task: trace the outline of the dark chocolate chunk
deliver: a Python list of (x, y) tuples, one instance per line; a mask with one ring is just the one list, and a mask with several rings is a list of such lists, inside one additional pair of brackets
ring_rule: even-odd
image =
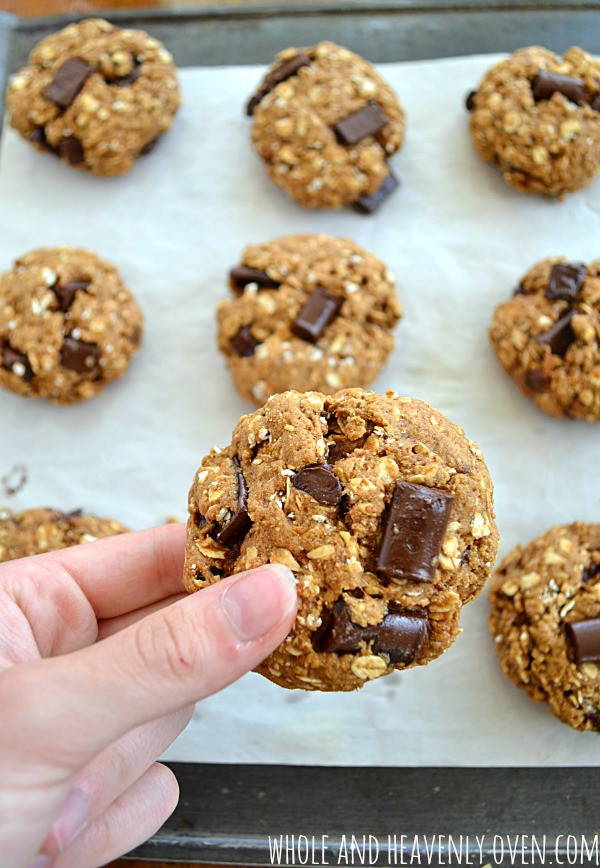
[(541, 393), (547, 391), (550, 384), (550, 379), (541, 369), (533, 369), (532, 370), (528, 370), (525, 376), (525, 384), (529, 390), (535, 393)]
[(230, 344), (239, 357), (248, 357), (253, 355), (256, 347), (261, 343), (253, 337), (249, 327), (243, 325), (230, 341)]
[(378, 189), (373, 193), (361, 196), (354, 204), (354, 208), (365, 214), (371, 214), (378, 210), (381, 205), (399, 186), (399, 182), (390, 169), (387, 175)]
[(363, 627), (356, 625), (351, 619), (350, 608), (341, 597), (335, 603), (328, 622), (319, 639), (318, 651), (341, 654), (360, 651), (360, 642), (372, 642), (372, 652), (388, 654), (391, 663), (401, 662), (406, 665), (412, 663), (418, 655), (427, 636), (428, 628), (427, 618), (423, 610), (405, 610), (390, 604), (388, 611), (380, 624)]
[(595, 111), (600, 112), (600, 93), (599, 93), (595, 95), (590, 104), (591, 108)]
[(536, 101), (548, 100), (556, 92), (560, 93), (570, 101), (578, 105), (582, 105), (585, 97), (585, 91), (583, 79), (552, 73), (545, 70), (541, 70), (531, 83), (534, 100)]
[(571, 324), (572, 317), (575, 315), (576, 311), (570, 310), (561, 317), (549, 330), (537, 338), (537, 342), (544, 344), (548, 344), (553, 354), (563, 356), (576, 337)]
[(46, 138), (45, 130), (43, 126), (37, 126), (32, 131), (27, 134), (27, 138), (33, 143), (42, 147), (47, 150), (55, 153), (56, 149), (49, 144)]
[(134, 83), (139, 78), (139, 64), (135, 63), (131, 72), (127, 75), (108, 80), (107, 81), (108, 84), (119, 87), (128, 86)]
[(229, 275), (231, 286), (237, 291), (242, 292), (247, 284), (254, 283), (260, 288), (278, 288), (281, 284), (268, 276), (265, 272), (245, 266), (241, 265), (232, 268)]
[(582, 573), (582, 580), (585, 582), (590, 581), (594, 581), (600, 579), (600, 562), (595, 562), (597, 563), (592, 563), (585, 568)]
[(595, 712), (587, 715), (587, 720), (591, 723), (593, 731), (600, 732), (600, 711)]
[(545, 297), (551, 301), (562, 299), (570, 302), (575, 300), (582, 287), (584, 279), (587, 275), (587, 269), (585, 265), (581, 263), (554, 264), (551, 270), (547, 287), (545, 293)]
[(247, 104), (246, 111), (250, 117), (253, 113), (255, 108), (266, 95), (280, 83), (294, 75), (301, 67), (310, 65), (311, 61), (309, 57), (303, 51), (299, 53), (275, 67), (265, 78), (257, 93), (252, 96)]
[(216, 537), (217, 541), (223, 545), (228, 546), (240, 542), (246, 535), (252, 525), (252, 521), (249, 516), (247, 508), (247, 500), (248, 492), (246, 482), (241, 469), (239, 460), (236, 455), (233, 460), (237, 485), (237, 505), (236, 510), (226, 525), (225, 525), (217, 532)]
[(60, 356), (60, 362), (63, 367), (78, 373), (96, 373), (98, 369), (99, 365), (100, 350), (97, 344), (83, 341), (67, 336), (64, 340)]
[(588, 662), (600, 662), (600, 618), (595, 618), (576, 622), (566, 623), (565, 628), (567, 637), (574, 659), (578, 664)]
[(449, 520), (454, 499), (453, 495), (439, 489), (398, 481), (395, 486), (391, 501), (385, 515), (383, 532), (376, 562), (375, 571), (389, 579), (428, 582), (433, 580), (436, 564)]
[(365, 106), (342, 119), (332, 126), (338, 139), (342, 144), (349, 145), (355, 144), (364, 138), (374, 135), (389, 123), (389, 119), (376, 101), (370, 100)]
[(53, 103), (62, 109), (67, 109), (72, 103), (81, 90), (86, 80), (93, 70), (92, 66), (80, 58), (68, 58), (61, 66), (56, 73), (52, 81), (43, 92), (44, 98)]
[(332, 442), (328, 444), (328, 460), (335, 463), (345, 458), (353, 451), (363, 445), (365, 437), (358, 440), (352, 440), (342, 435), (334, 437)]
[(84, 160), (84, 152), (81, 142), (74, 136), (66, 136), (61, 139), (58, 145), (57, 150), (60, 157), (66, 160), (69, 164), (76, 165), (82, 163)]
[(309, 342), (316, 343), (322, 335), (325, 329), (337, 316), (342, 306), (343, 298), (334, 295), (324, 288), (317, 286), (291, 326), (291, 330), (294, 335)]
[(6, 370), (10, 371), (21, 378), (24, 382), (28, 382), (33, 378), (34, 374), (26, 354), (12, 348), (9, 344), (5, 344), (2, 348), (2, 365)]
[(477, 90), (472, 90), (467, 96), (465, 102), (466, 107), (469, 112), (473, 111), (475, 107), (475, 98), (477, 94)]
[(334, 506), (340, 503), (342, 495), (342, 486), (337, 476), (333, 473), (328, 465), (313, 464), (305, 467), (298, 471), (292, 479), (294, 487), (315, 499), (318, 503), (328, 506)]
[(71, 281), (63, 285), (56, 284), (51, 288), (57, 297), (59, 308), (62, 312), (67, 312), (70, 308), (74, 300), (77, 291), (85, 291), (90, 284), (91, 281), (81, 280)]

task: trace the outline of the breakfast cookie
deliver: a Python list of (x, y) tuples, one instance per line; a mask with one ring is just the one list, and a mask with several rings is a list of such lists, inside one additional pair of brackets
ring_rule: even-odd
[(127, 528), (114, 519), (98, 517), (86, 514), (79, 510), (68, 513), (46, 508), (29, 509), (20, 513), (14, 513), (10, 510), (0, 508), (0, 563), (23, 557), (66, 548), (76, 545), (127, 532)]
[(490, 341), (504, 369), (517, 383), (522, 391), (544, 411), (556, 417), (577, 418), (592, 421), (600, 421), (600, 259), (588, 265), (567, 262), (563, 257), (544, 259), (527, 272), (510, 300), (497, 307), (489, 331)]
[(124, 375), (139, 346), (142, 332), (142, 315), (131, 293), (123, 284), (115, 267), (87, 250), (65, 248), (33, 250), (17, 260), (12, 270), (0, 275), (0, 385), (22, 395), (45, 398), (59, 405), (88, 399), (99, 393), (107, 383)]
[(310, 690), (351, 690), (394, 670), (428, 663), (447, 649), (458, 635), (461, 608), (481, 591), (495, 560), (498, 542), (492, 503), (492, 484), (480, 451), (461, 430), (428, 404), (388, 393), (386, 397), (355, 388), (329, 395), (291, 391), (272, 396), (262, 408), (240, 419), (230, 445), (205, 457), (191, 487), (184, 579), (186, 590), (193, 592), (233, 574), (268, 562), (285, 564), (297, 578), (299, 606), (296, 624), (284, 643), (256, 670), (280, 686)]
[(503, 560), (493, 577), (490, 589), (492, 608), (489, 623), (502, 671), (515, 684), (526, 689), (530, 697), (537, 701), (547, 701), (553, 714), (575, 729), (600, 731), (600, 571), (600, 525), (577, 522), (552, 528), (523, 547), (519, 546)]
[(541, 47), (535, 46), (519, 50), (490, 69), (483, 78), (477, 91), (469, 94), (466, 107), (471, 111), (470, 130), (474, 146), (483, 159), (499, 168), (505, 180), (522, 192), (548, 195), (561, 198), (588, 185), (600, 168), (600, 62), (579, 48), (570, 48), (562, 58)]
[(172, 57), (158, 41), (144, 32), (119, 28), (102, 19), (88, 19), (71, 25), (41, 41), (30, 54), (29, 64), (12, 77), (7, 92), (7, 103), (11, 125), (37, 148), (56, 154), (63, 162), (102, 176), (118, 175), (129, 171), (138, 157), (150, 151), (157, 139), (169, 129), (180, 102), (178, 84)]
[(275, 63), (263, 79), (247, 106), (248, 115), (253, 115), (252, 141), (272, 181), (300, 205), (306, 208), (338, 209), (351, 204), (364, 213), (372, 213), (399, 186), (386, 160), (402, 146), (404, 133), (404, 113), (394, 92), (369, 63), (347, 49), (329, 42), (321, 42), (315, 47), (304, 49), (288, 48), (278, 54)]
[(322, 235), (294, 235), (246, 248), (241, 263), (230, 271), (230, 285), (235, 297), (221, 302), (218, 308), (219, 348), (225, 354), (236, 388), (248, 400), (260, 406), (269, 395), (291, 389), (302, 391), (315, 390), (328, 393), (350, 386), (367, 386), (375, 379), (393, 347), (392, 329), (401, 315), (393, 274), (380, 260), (351, 241)]

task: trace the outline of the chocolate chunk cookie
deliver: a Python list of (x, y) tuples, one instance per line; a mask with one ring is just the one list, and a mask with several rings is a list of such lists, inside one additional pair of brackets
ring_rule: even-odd
[(351, 690), (394, 670), (428, 663), (447, 649), (458, 635), (461, 607), (480, 592), (494, 564), (498, 542), (492, 503), (492, 483), (478, 447), (466, 438), (463, 431), (426, 403), (389, 393), (385, 397), (356, 388), (328, 396), (315, 392), (288, 392), (272, 396), (261, 409), (243, 417), (234, 430), (231, 445), (206, 455), (191, 487), (184, 581), (187, 591), (195, 591), (234, 573), (269, 562), (283, 564), (293, 571), (298, 583), (299, 611), (295, 627), (284, 643), (256, 670), (280, 686), (310, 690)]
[(377, 376), (393, 346), (392, 329), (401, 315), (393, 274), (380, 260), (351, 241), (322, 235), (294, 235), (246, 248), (241, 263), (230, 271), (230, 284), (234, 297), (221, 302), (218, 308), (219, 346), (226, 357), (237, 389), (248, 401), (261, 405), (269, 395), (291, 389), (301, 391), (316, 390), (328, 393), (350, 386), (368, 386)]
[(600, 168), (600, 62), (579, 48), (570, 48), (562, 58), (541, 47), (530, 47), (519, 50), (490, 69), (481, 82), (479, 88), (467, 98), (467, 108), (471, 111), (470, 130), (475, 148), (483, 159), (499, 168), (505, 180), (522, 192), (548, 195), (561, 198), (588, 185)]
[(108, 383), (124, 374), (139, 346), (142, 330), (142, 315), (133, 297), (123, 284), (116, 268), (87, 250), (66, 248), (33, 250), (16, 261), (13, 269), (0, 276), (0, 385), (25, 396), (42, 397), (60, 405), (88, 399), (99, 393)]
[(553, 714), (574, 729), (600, 731), (600, 552), (600, 525), (577, 522), (552, 528), (523, 547), (519, 546), (503, 560), (493, 578), (490, 588), (490, 599), (493, 607), (489, 623), (502, 670), (516, 685), (525, 688), (532, 700), (548, 702)]
[(35, 508), (15, 514), (8, 509), (0, 509), (0, 563), (23, 557), (66, 548), (76, 545), (127, 532), (127, 528), (114, 519), (97, 517), (78, 510), (68, 513), (46, 508)]
[(386, 160), (402, 146), (404, 133), (404, 113), (394, 92), (369, 63), (347, 49), (329, 42), (323, 42), (314, 47), (305, 49), (288, 48), (282, 51), (248, 103), (248, 114), (253, 115), (252, 141), (272, 180), (300, 205), (306, 208), (338, 209), (351, 204), (364, 213), (374, 212), (399, 184)]
[(592, 421), (600, 421), (600, 260), (587, 265), (557, 257), (543, 260), (532, 268), (521, 281), (513, 297), (496, 308), (489, 333), (491, 343), (503, 367), (527, 396), (532, 398), (540, 409), (556, 417), (564, 416)]
[(12, 77), (6, 94), (11, 125), (38, 149), (54, 153), (65, 163), (101, 176), (117, 175), (129, 171), (138, 157), (148, 152), (159, 137), (169, 129), (180, 102), (177, 79), (171, 56), (157, 40), (140, 31), (119, 28), (102, 19), (89, 19), (71, 25), (41, 41), (31, 52), (28, 65)]

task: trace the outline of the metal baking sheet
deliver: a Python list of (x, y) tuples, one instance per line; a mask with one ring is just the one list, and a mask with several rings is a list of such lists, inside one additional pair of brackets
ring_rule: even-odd
[[(574, 768), (533, 769), (399, 768), (339, 768), (171, 763), (183, 789), (179, 808), (159, 833), (131, 854), (137, 858), (247, 865), (272, 864), (269, 839), (295, 835), (296, 850), (281, 857), (283, 863), (321, 864), (361, 864), (360, 851), (344, 860), (343, 849), (353, 834), (359, 842), (373, 835), (379, 852), (362, 853), (362, 864), (460, 864), (449, 850), (449, 835), (462, 852), (461, 864), (502, 866), (538, 863), (541, 842), (547, 848), (545, 864), (567, 864), (578, 844), (576, 864), (599, 864), (597, 841), (600, 794), (596, 769)], [(179, 66), (207, 66), (269, 62), (277, 50), (288, 44), (312, 44), (325, 36), (356, 50), (374, 62), (423, 59), (513, 50), (522, 45), (538, 43), (557, 50), (583, 42), (589, 50), (600, 53), (600, 3), (456, 3), (441, 0), (434, 4), (395, 0), (376, 3), (288, 3), (283, 6), (235, 7), (169, 12), (115, 12), (107, 16), (120, 25), (144, 28), (167, 44)], [(23, 20), (0, 14), (0, 73), (8, 74), (23, 64), (33, 43), (82, 15)], [(582, 849), (583, 840), (593, 851)]]

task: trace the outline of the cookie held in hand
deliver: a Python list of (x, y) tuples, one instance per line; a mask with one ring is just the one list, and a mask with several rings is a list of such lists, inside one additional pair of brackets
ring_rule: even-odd
[(491, 572), (498, 546), (492, 500), (492, 484), (480, 451), (459, 428), (427, 404), (390, 393), (385, 397), (355, 388), (333, 394), (287, 392), (272, 396), (261, 409), (240, 419), (229, 446), (206, 455), (190, 489), (184, 587), (191, 593), (233, 574), (270, 562), (287, 565), (297, 578), (299, 606), (295, 627), (282, 645), (256, 670), (283, 687), (328, 691), (353, 690), (396, 669), (426, 664), (444, 652), (458, 635), (461, 607), (478, 595)]

